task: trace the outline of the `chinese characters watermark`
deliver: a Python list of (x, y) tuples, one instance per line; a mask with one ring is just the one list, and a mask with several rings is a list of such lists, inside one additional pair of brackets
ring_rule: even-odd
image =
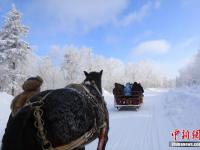
[(175, 129), (171, 134), (173, 141), (169, 142), (169, 146), (174, 147), (200, 147), (200, 129), (194, 130), (185, 130)]

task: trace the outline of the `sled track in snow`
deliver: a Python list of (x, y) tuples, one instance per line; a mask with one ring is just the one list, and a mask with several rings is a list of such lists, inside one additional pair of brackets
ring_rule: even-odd
[[(161, 147), (162, 142), (162, 138), (160, 138), (161, 134), (159, 129), (161, 124), (159, 121), (160, 117), (160, 108), (162, 104), (161, 101), (162, 97), (160, 93), (161, 92), (154, 92), (152, 93), (153, 94), (149, 93), (144, 98), (144, 103), (141, 108), (137, 111), (133, 109), (134, 110), (124, 110), (118, 111), (113, 108), (109, 108), (110, 116), (110, 125), (109, 140), (106, 149), (111, 150), (163, 150)], [(88, 146), (87, 145), (87, 150), (93, 150), (97, 143), (97, 140)], [(168, 147), (168, 143), (166, 143), (165, 147)]]

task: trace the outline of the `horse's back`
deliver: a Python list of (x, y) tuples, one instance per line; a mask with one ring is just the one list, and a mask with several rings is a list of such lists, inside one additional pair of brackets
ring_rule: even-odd
[(47, 98), (44, 107), (44, 114), (46, 123), (45, 128), (47, 129), (48, 137), (49, 135), (51, 141), (55, 141), (56, 145), (61, 145), (59, 144), (67, 143), (79, 137), (85, 133), (87, 131), (91, 129), (94, 123), (94, 117), (90, 110), (92, 109), (88, 104), (86, 98), (86, 97), (77, 91), (69, 88), (63, 88), (65, 89), (60, 89), (53, 91), (52, 92)]
[[(47, 132), (46, 132), (48, 140), (52, 141), (53, 146), (57, 146), (60, 145), (65, 144), (81, 136), (87, 131), (93, 127), (94, 121), (94, 117), (91, 111), (91, 107), (88, 107), (88, 104), (83, 95), (77, 91), (69, 88), (65, 88), (61, 89), (51, 90), (41, 92), (30, 99), (30, 102), (34, 104), (23, 107), (20, 111), (14, 118), (10, 118), (7, 124), (7, 128), (6, 128), (2, 143), (2, 150), (27, 150), (26, 145), (33, 145), (37, 146), (41, 142), (37, 136), (37, 130), (34, 125), (35, 119), (33, 115), (34, 111), (34, 105), (37, 105), (37, 102), (41, 100), (41, 98), (46, 96), (44, 103), (41, 107), (43, 111), (42, 119), (44, 120), (44, 127)], [(29, 150), (34, 147), (29, 146)]]

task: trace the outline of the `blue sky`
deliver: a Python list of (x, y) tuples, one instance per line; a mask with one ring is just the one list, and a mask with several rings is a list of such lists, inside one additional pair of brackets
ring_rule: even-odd
[(62, 47), (66, 45), (84, 46), (92, 48), (94, 53), (100, 55), (117, 58), (126, 63), (129, 62), (136, 62), (144, 60), (148, 60), (152, 61), (160, 67), (168, 76), (173, 77), (177, 74), (179, 69), (187, 63), (200, 47), (200, 21), (199, 17), (200, 13), (200, 0), (83, 0), (31, 0), (27, 1), (17, 0), (2, 0), (0, 3), (0, 24), (2, 27), (3, 17), (11, 7), (12, 3), (14, 3), (19, 11), (23, 13), (23, 24), (29, 27), (30, 31), (26, 40), (36, 49), (37, 54), (43, 56), (48, 54), (53, 45), (58, 45)]

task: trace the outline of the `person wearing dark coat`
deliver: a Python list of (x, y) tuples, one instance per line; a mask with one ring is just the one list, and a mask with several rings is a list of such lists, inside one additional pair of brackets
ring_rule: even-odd
[(12, 116), (15, 116), (20, 109), (28, 102), (31, 97), (39, 93), (40, 92), (40, 88), (43, 82), (43, 79), (39, 76), (35, 76), (37, 77), (32, 77), (27, 79), (23, 84), (22, 86), (23, 92), (18, 95), (12, 100), (11, 105)]
[(138, 83), (138, 87), (143, 94), (144, 92), (144, 90), (140, 83)]
[(142, 91), (140, 92), (144, 93), (144, 90), (140, 83), (134, 82), (133, 86), (132, 87), (132, 91)]
[(138, 87), (138, 83), (136, 82), (134, 82), (132, 86), (132, 91), (139, 91)]

